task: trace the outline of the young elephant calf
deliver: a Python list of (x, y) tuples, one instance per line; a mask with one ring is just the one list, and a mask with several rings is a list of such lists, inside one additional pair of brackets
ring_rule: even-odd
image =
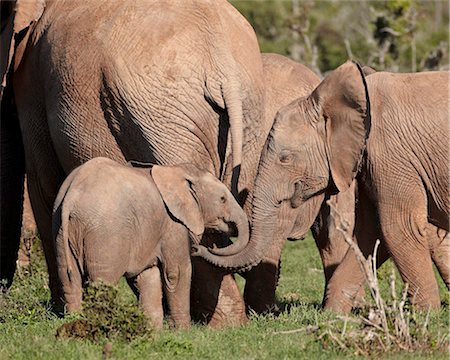
[(115, 284), (124, 275), (138, 297), (140, 305), (155, 327), (160, 328), (163, 320), (162, 299), (162, 286), (166, 293), (172, 324), (177, 328), (185, 328), (190, 326), (191, 241), (198, 245), (205, 228), (226, 232), (231, 224), (235, 224), (239, 234), (234, 247), (245, 247), (249, 238), (248, 222), (245, 214), (226, 187), (212, 175), (189, 164), (174, 166), (156, 166), (145, 168), (138, 168), (122, 165), (106, 158), (95, 158), (74, 170), (62, 185), (54, 205), (53, 218), (53, 230), (59, 277), (62, 285), (63, 301), (68, 312), (81, 309), (82, 285), (87, 281), (103, 281)]

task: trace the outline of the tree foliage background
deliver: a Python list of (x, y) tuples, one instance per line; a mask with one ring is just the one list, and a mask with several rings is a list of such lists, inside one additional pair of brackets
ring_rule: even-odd
[(350, 57), (377, 70), (408, 72), (442, 69), (448, 69), (449, 33), (449, 2), (444, 0), (264, 0), (235, 0), (231, 2), (247, 19), (254, 26), (262, 52), (273, 52), (286, 55), (309, 66), (318, 73), (323, 74), (337, 67)]

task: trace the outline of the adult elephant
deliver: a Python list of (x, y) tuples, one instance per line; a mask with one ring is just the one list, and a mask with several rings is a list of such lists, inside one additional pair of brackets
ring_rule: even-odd
[[(313, 234), (320, 253), (324, 269), (325, 279), (327, 283), (334, 270), (346, 253), (348, 246), (341, 234), (337, 231), (334, 223), (329, 214), (329, 210), (326, 200), (331, 200), (352, 226), (354, 215), (354, 193), (353, 188), (348, 191), (338, 195), (329, 197), (325, 200), (316, 198), (293, 210), (288, 204), (282, 204), (278, 217), (274, 217), (269, 220), (277, 229), (261, 263), (249, 271), (242, 274), (246, 279), (244, 297), (247, 307), (258, 313), (262, 313), (272, 310), (276, 307), (275, 295), (280, 269), (280, 258), (286, 239), (293, 240), (303, 239), (316, 215), (315, 211), (317, 204), (323, 203), (320, 212), (313, 227)], [(320, 78), (305, 66), (278, 54), (261, 54), (262, 58), (266, 93), (265, 119), (262, 127), (265, 140), (269, 133), (278, 110), (300, 96), (307, 96), (320, 82)], [(217, 255), (221, 255), (221, 258), (205, 256), (218, 265), (228, 267), (232, 264), (225, 255), (229, 252), (229, 249), (225, 251), (213, 251)], [(256, 188), (250, 188), (250, 198), (254, 192)], [(251, 201), (246, 204), (251, 213)]]
[[(20, 219), (25, 157), (29, 194), (44, 248), (48, 268), (52, 297), (56, 302), (60, 297), (56, 282), (55, 255), (51, 243), (51, 209), (59, 187), (67, 174), (75, 167), (94, 157), (105, 156), (123, 163), (129, 160), (167, 164), (190, 162), (204, 168), (223, 180), (240, 194), (242, 203), (254, 177), (262, 146), (260, 136), (264, 105), (264, 90), (261, 58), (254, 31), (245, 19), (226, 1), (209, 0), (139, 1), (58, 1), (30, 0), (2, 3), (1, 52), (2, 90), (1, 173), (1, 277), (10, 284), (13, 276), (20, 230)], [(194, 293), (203, 296), (192, 301), (199, 307), (215, 314), (206, 314), (218, 323), (225, 319), (238, 322), (245, 318), (243, 302), (232, 276), (220, 273), (199, 258), (194, 265), (194, 286), (206, 284), (207, 288)], [(248, 257), (251, 250), (255, 262), (260, 251), (250, 243), (242, 255)], [(200, 274), (210, 281), (196, 281)], [(239, 183), (235, 180), (240, 170)], [(16, 106), (19, 120), (15, 117)]]
[[(358, 184), (358, 196), (354, 237), (366, 256), (371, 252), (376, 238), (382, 239), (379, 255), (379, 265), (391, 254), (404, 280), (410, 284), (409, 291), (413, 301), (420, 307), (436, 307), (440, 305), (436, 281), (433, 274), (430, 247), (436, 237), (436, 227), (448, 231), (449, 224), (448, 179), (448, 106), (447, 91), (449, 74), (445, 72), (410, 74), (376, 73), (365, 79), (360, 66), (349, 61), (324, 79), (309, 96), (297, 99), (279, 111), (261, 156), (253, 201), (252, 241), (264, 243), (264, 238), (271, 237), (278, 230), (271, 219), (280, 215), (280, 208), (286, 203), (295, 208), (330, 194), (347, 190), (355, 177)], [(349, 250), (329, 281), (325, 306), (339, 311), (349, 311), (354, 297), (360, 288), (364, 278), (353, 252)], [(319, 212), (319, 201), (314, 212)]]

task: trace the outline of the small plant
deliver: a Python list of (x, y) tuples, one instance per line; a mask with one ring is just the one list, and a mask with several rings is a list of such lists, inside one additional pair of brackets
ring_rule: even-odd
[(333, 216), (337, 216), (340, 224), (337, 229), (342, 232), (346, 241), (354, 251), (364, 273), (370, 292), (375, 304), (369, 307), (367, 311), (358, 317), (339, 317), (343, 322), (343, 327), (338, 326), (334, 323), (322, 332), (319, 337), (325, 347), (331, 344), (336, 345), (346, 352), (368, 356), (379, 355), (386, 352), (397, 352), (401, 351), (412, 352), (420, 352), (424, 353), (438, 351), (447, 352), (450, 346), (448, 331), (433, 333), (429, 330), (431, 312), (420, 312), (411, 307), (407, 300), (408, 284), (405, 284), (400, 297), (397, 296), (395, 271), (393, 269), (389, 278), (390, 292), (390, 299), (386, 302), (381, 295), (376, 270), (376, 255), (379, 244), (379, 239), (376, 243), (373, 256), (369, 256), (366, 260), (359, 248), (347, 231), (347, 226), (341, 219), (333, 204), (329, 203)]
[(71, 337), (76, 338), (85, 338), (97, 342), (105, 338), (112, 339), (121, 339), (126, 341), (130, 341), (136, 337), (147, 336), (152, 332), (148, 322), (141, 309), (135, 304), (126, 303), (120, 300), (117, 287), (101, 283), (95, 283), (87, 287), (84, 292), (83, 301), (83, 314), (80, 318), (67, 323), (58, 328), (56, 335), (59, 338)]

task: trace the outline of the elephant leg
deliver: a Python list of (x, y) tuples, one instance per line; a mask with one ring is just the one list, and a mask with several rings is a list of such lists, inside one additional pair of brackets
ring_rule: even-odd
[[(192, 262), (191, 311), (193, 319), (198, 322), (207, 323), (210, 328), (218, 328), (230, 325), (241, 325), (248, 321), (245, 310), (245, 305), (233, 275), (225, 273), (225, 271), (215, 267), (199, 257), (193, 257)], [(216, 236), (205, 235), (201, 242), (206, 246), (210, 246), (218, 241)]]
[(58, 280), (55, 253), (52, 236), (52, 213), (53, 205), (59, 189), (66, 175), (58, 162), (58, 158), (53, 148), (52, 142), (48, 130), (44, 107), (37, 104), (31, 107), (24, 106), (20, 115), (20, 122), (23, 136), (25, 140), (24, 144), (26, 160), (27, 184), (31, 204), (42, 243), (49, 275), (49, 285), (53, 303), (59, 305), (61, 298), (60, 285)]
[(292, 232), (297, 216), (297, 212), (291, 208), (289, 204), (286, 203), (281, 206), (278, 218), (281, 223), (277, 224), (278, 231), (275, 234), (273, 240), (266, 252), (266, 255), (260, 263), (249, 271), (242, 274), (246, 280), (244, 292), (244, 297), (247, 308), (247, 311), (252, 310), (259, 314), (265, 313), (271, 311), (277, 314), (278, 310), (276, 303), (276, 290), (280, 275), (281, 254), (287, 238)]
[[(64, 178), (60, 172), (51, 174), (51, 171), (42, 170), (45, 174), (33, 170), (27, 171), (28, 188), (31, 202), (35, 216), (43, 248), (49, 275), (49, 286), (51, 293), (52, 302), (56, 305), (60, 305), (61, 294), (60, 290), (61, 286), (57, 275), (56, 256), (52, 238), (52, 210), (54, 199), (55, 199), (60, 185)], [(43, 183), (41, 179), (47, 179)]]
[[(440, 301), (438, 287), (432, 266), (429, 242), (430, 231), (433, 231), (434, 226), (429, 226), (427, 214), (427, 202), (426, 195), (422, 189), (411, 186), (405, 187), (404, 183), (400, 189), (397, 188), (390, 192), (383, 192), (388, 200), (379, 204), (380, 221), (384, 239), (404, 282), (409, 284), (408, 294), (413, 304), (423, 309), (440, 308)], [(400, 190), (407, 188), (407, 196), (400, 197)]]
[[(355, 186), (356, 181), (354, 181), (348, 190), (342, 193), (325, 198), (318, 215), (311, 229), (314, 238), (320, 254), (324, 271), (325, 285), (323, 299), (323, 304), (325, 304), (325, 300), (328, 284), (336, 268), (342, 261), (349, 247), (344, 238), (343, 234), (338, 230), (339, 222), (344, 222), (347, 228), (348, 234), (353, 234), (355, 219)], [(330, 207), (327, 203), (329, 200), (335, 208), (340, 217), (340, 219), (330, 216)], [(364, 289), (362, 286), (358, 298), (364, 298)]]
[(0, 134), (0, 163), (1, 167), (0, 186), (0, 201), (1, 205), (0, 214), (0, 289), (6, 289), (11, 285), (15, 271), (20, 238), (23, 194), (24, 175), (25, 171), (23, 146), (21, 133), (15, 107), (13, 101), (12, 91), (9, 86), (5, 91), (1, 103)]
[(63, 306), (65, 311), (70, 313), (81, 310), (82, 294), (82, 276), (80, 272), (81, 268), (71, 248), (70, 244), (65, 244), (65, 240), (63, 234), (63, 229), (60, 222), (61, 216), (61, 206), (56, 209), (55, 218), (55, 230), (58, 229), (55, 239), (55, 251), (58, 261), (57, 265), (58, 277), (60, 285), (61, 297), (62, 302), (60, 311), (63, 312)]
[(438, 243), (432, 247), (431, 252), (432, 259), (438, 270), (443, 280), (446, 285), (448, 290), (450, 290), (450, 233), (446, 233), (446, 230), (436, 228), (436, 235)]
[(82, 307), (82, 295), (83, 297), (82, 281), (83, 281), (80, 273), (78, 270), (78, 266), (73, 256), (69, 256), (71, 262), (72, 262), (71, 266), (72, 270), (69, 278), (67, 267), (62, 267), (58, 268), (59, 280), (61, 284), (61, 290), (62, 306), (64, 306), (64, 310), (70, 313), (80, 311)]
[(280, 274), (281, 253), (285, 243), (285, 237), (280, 236), (271, 244), (267, 252), (268, 255), (255, 267), (243, 275), (246, 280), (244, 292), (244, 297), (247, 308), (247, 311), (252, 310), (259, 314), (261, 314), (272, 311), (277, 312), (276, 299), (276, 290)]
[[(363, 286), (365, 279), (361, 266), (352, 249), (348, 248), (342, 260), (334, 270), (327, 284), (323, 304), (324, 308), (338, 312), (348, 313), (363, 294)], [(380, 238), (381, 234), (378, 225), (378, 219), (376, 209), (371, 203), (364, 190), (360, 187), (358, 193), (358, 202), (355, 208), (355, 226), (353, 239), (357, 244), (363, 254), (366, 258), (373, 253), (376, 240)], [(381, 266), (389, 257), (389, 254), (384, 244), (381, 242), (377, 254), (377, 267)], [(333, 221), (337, 221), (336, 217)]]
[(162, 302), (162, 286), (160, 270), (157, 266), (154, 266), (145, 270), (133, 279), (127, 279), (128, 282), (133, 291), (138, 296), (139, 304), (147, 318), (155, 329), (162, 329), (164, 316)]
[[(183, 225), (176, 224), (180, 228), (174, 227), (174, 231), (166, 231), (166, 233), (161, 241), (161, 273), (162, 285), (169, 309), (171, 326), (177, 329), (186, 329), (190, 327), (191, 316), (190, 315), (190, 296), (192, 273), (192, 268), (190, 254), (190, 246), (187, 237), (186, 230)], [(154, 281), (156, 276), (156, 270), (151, 274)], [(161, 308), (162, 310), (162, 300), (160, 300)]]

